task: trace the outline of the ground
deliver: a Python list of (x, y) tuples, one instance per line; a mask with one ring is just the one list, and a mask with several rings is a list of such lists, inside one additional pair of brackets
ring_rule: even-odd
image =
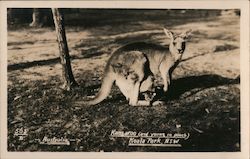
[[(54, 27), (30, 28), (28, 25), (13, 29), (9, 29), (8, 34), (8, 150), (13, 151), (151, 151), (240, 151), (240, 141), (240, 55), (239, 16), (228, 14), (222, 16), (205, 14), (199, 16), (194, 12), (187, 14), (183, 11), (136, 11), (127, 12), (121, 12), (116, 15), (109, 11), (96, 14), (91, 14), (82, 19), (81, 25), (71, 25), (66, 16), (66, 32), (72, 63), (73, 72), (79, 87), (71, 91), (65, 91), (60, 88), (62, 84), (61, 67), (58, 57), (58, 47)], [(114, 86), (109, 97), (100, 104), (93, 106), (75, 104), (76, 101), (80, 101), (95, 95), (100, 87), (104, 67), (113, 50), (125, 44), (136, 41), (145, 41), (164, 45), (169, 42), (162, 30), (162, 26), (177, 32), (193, 29), (192, 37), (189, 41), (182, 61), (173, 73), (173, 81), (164, 105), (145, 107), (134, 107), (129, 105), (117, 87)], [(111, 130), (143, 132), (190, 133), (189, 139), (181, 141), (182, 147), (129, 147), (127, 138), (110, 138)], [(67, 145), (39, 145), (37, 139), (42, 140), (45, 136), (50, 138), (57, 137), (63, 137), (76, 140)], [(19, 128), (28, 129), (28, 135), (22, 140), (13, 134)], [(161, 80), (158, 84), (161, 88)]]

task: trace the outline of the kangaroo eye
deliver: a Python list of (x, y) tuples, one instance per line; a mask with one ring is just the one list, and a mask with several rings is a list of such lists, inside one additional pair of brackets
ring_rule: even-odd
[(173, 42), (173, 45), (176, 45), (176, 42)]

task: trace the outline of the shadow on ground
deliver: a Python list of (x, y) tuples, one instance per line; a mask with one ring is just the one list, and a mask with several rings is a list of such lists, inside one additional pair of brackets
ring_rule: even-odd
[[(181, 95), (182, 95), (188, 92), (188, 93), (189, 94), (184, 97), (189, 97), (197, 93), (209, 88), (221, 86), (227, 86), (233, 84), (238, 84), (240, 83), (240, 79), (239, 75), (238, 77), (234, 79), (223, 77), (219, 75), (213, 74), (209, 74), (207, 75), (193, 76), (185, 77), (173, 80), (172, 83), (169, 88), (168, 92), (166, 93), (163, 92), (163, 87), (161, 86), (155, 91), (157, 91), (157, 95), (156, 99), (165, 101), (166, 102), (170, 102), (168, 101), (179, 99)], [(85, 93), (87, 92), (87, 96), (91, 96), (96, 95), (101, 86), (101, 82), (100, 84), (91, 85), (87, 87), (81, 88), (87, 91), (84, 92)], [(125, 100), (125, 98), (121, 93), (115, 85), (115, 89), (117, 94), (115, 95), (111, 95), (114, 97), (105, 100), (102, 102), (108, 102), (106, 103), (113, 102), (123, 100)], [(82, 94), (83, 96), (86, 95), (86, 94)], [(93, 91), (93, 90), (97, 90), (98, 91)]]
[(236, 79), (234, 79), (223, 77), (219, 75), (213, 74), (209, 74), (211, 75), (192, 76), (180, 78), (172, 81), (168, 95), (169, 98), (171, 99), (175, 99), (179, 98), (182, 94), (196, 88), (200, 88), (198, 90), (189, 94), (188, 96), (192, 96), (194, 94), (207, 88), (215, 87), (220, 86), (234, 84), (238, 84), (240, 83), (240, 79), (239, 75)]

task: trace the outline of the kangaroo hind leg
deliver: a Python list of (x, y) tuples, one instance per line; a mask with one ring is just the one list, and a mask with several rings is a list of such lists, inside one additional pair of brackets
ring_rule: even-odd
[(129, 97), (130, 95), (129, 100), (129, 105), (136, 106), (137, 106), (139, 93), (140, 84), (141, 83), (137, 82), (132, 86), (131, 84), (132, 88), (131, 86)]
[(130, 90), (129, 90), (131, 86), (127, 85), (128, 81), (127, 80), (123, 78), (120, 78), (116, 80), (116, 84), (119, 88), (122, 93), (126, 98), (126, 100), (130, 101), (129, 100), (130, 96), (129, 93), (130, 95)]

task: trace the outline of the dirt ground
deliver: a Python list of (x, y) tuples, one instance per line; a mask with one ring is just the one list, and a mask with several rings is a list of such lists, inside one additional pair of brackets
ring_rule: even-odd
[[(166, 12), (154, 12), (144, 11), (134, 16), (129, 12), (122, 12), (116, 16), (104, 20), (105, 16), (110, 17), (108, 12), (101, 15), (95, 14), (82, 20), (82, 25), (70, 26), (66, 16), (66, 30), (73, 71), (76, 80), (80, 86), (76, 89), (69, 92), (60, 89), (62, 83), (60, 62), (58, 58), (58, 47), (54, 27), (36, 28), (25, 26), (15, 29), (9, 29), (8, 34), (8, 150), (13, 151), (151, 151), (240, 151), (240, 120), (240, 33), (239, 16), (234, 15), (214, 16), (195, 16), (196, 12), (187, 16), (180, 12), (175, 11), (174, 16)], [(162, 26), (177, 32), (193, 29), (192, 37), (189, 41), (182, 61), (173, 73), (173, 82), (169, 91), (165, 105), (146, 107), (131, 107), (115, 85), (109, 97), (100, 104), (93, 106), (75, 104), (74, 101), (80, 101), (96, 94), (100, 86), (104, 67), (108, 58), (115, 49), (127, 43), (138, 41), (145, 41), (164, 45), (169, 42), (162, 30)], [(149, 132), (190, 133), (190, 139), (181, 141), (182, 147), (129, 147), (127, 138), (110, 138), (111, 130), (117, 130), (143, 132)], [(67, 145), (44, 145), (38, 144), (37, 140), (45, 137), (64, 137), (76, 140)], [(19, 128), (28, 129), (28, 136), (21, 140), (13, 134)]]

